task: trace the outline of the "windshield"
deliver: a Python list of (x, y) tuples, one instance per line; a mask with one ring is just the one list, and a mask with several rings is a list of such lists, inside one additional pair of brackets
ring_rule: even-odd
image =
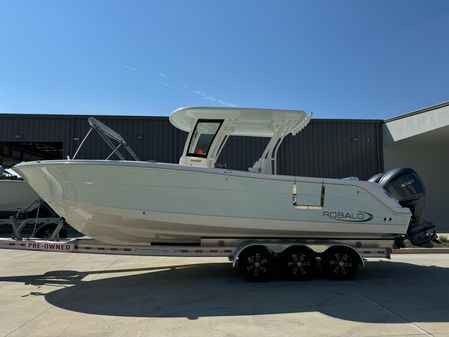
[(196, 125), (195, 129), (192, 135), (189, 146), (187, 155), (192, 156), (202, 157), (206, 158), (209, 151), (211, 145), (223, 121), (221, 120), (199, 120)]

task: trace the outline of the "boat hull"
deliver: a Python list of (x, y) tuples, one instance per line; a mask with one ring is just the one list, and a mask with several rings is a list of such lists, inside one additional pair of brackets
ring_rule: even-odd
[[(260, 238), (264, 237), (301, 238), (392, 238), (406, 232), (410, 217), (410, 212), (387, 198), (382, 189), (370, 183), (327, 179), (280, 176), (267, 176), (237, 171), (214, 169), (190, 168), (177, 165), (141, 162), (72, 160), (23, 163), (15, 167), (45, 201), (72, 226), (81, 232), (103, 242), (118, 244), (147, 244), (157, 242), (196, 242), (205, 238), (224, 238), (237, 237)], [(294, 184), (302, 193), (303, 205), (295, 206), (293, 202)], [(325, 188), (322, 206), (309, 206), (317, 197), (315, 191)]]

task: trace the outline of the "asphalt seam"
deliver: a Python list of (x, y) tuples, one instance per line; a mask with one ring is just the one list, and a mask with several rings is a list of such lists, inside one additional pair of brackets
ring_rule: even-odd
[[(389, 308), (385, 305), (378, 302), (367, 295), (363, 293), (358, 290), (358, 293), (362, 296), (381, 307), (400, 318), (406, 322), (414, 326), (414, 327), (428, 336), (434, 337), (434, 335), (417, 325), (413, 322), (409, 320), (405, 317), (399, 313)], [(417, 335), (421, 335), (423, 334), (419, 334)]]
[(352, 330), (356, 330), (356, 331), (355, 335), (346, 333), (347, 334), (343, 334), (340, 336), (350, 337), (348, 336), (368, 337), (402, 337), (407, 336), (426, 337), (430, 337), (428, 336), (434, 337), (438, 337), (428, 333), (416, 333), (396, 334), (386, 334), (380, 333), (382, 334), (366, 335), (360, 335), (357, 330), (357, 328), (353, 328)]

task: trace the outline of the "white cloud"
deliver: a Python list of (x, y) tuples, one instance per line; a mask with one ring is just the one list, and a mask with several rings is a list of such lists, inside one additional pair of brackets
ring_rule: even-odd
[[(213, 96), (211, 96), (199, 90), (192, 90), (189, 85), (185, 84), (182, 84), (183, 88), (188, 89), (193, 91), (190, 91), (199, 96), (203, 99), (220, 105), (232, 107), (236, 106), (232, 103), (227, 102)], [(162, 72), (158, 74), (161, 79), (170, 80), (170, 77), (168, 73), (164, 73), (163, 74)], [(137, 68), (126, 65), (125, 64), (124, 68), (131, 71), (137, 71)], [(164, 81), (160, 81), (160, 84), (166, 87), (172, 86), (168, 83)], [(176, 89), (177, 83), (172, 83)]]
[(131, 71), (137, 71), (137, 68), (126, 65), (125, 64), (124, 68)]
[(203, 92), (196, 90), (195, 89), (194, 93), (198, 95), (203, 99), (206, 100), (226, 106), (232, 107), (236, 106), (234, 104), (226, 102), (220, 99), (210, 96)]

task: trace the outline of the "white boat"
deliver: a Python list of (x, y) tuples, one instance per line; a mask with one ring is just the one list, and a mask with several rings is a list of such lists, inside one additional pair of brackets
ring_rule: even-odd
[[(400, 171), (383, 178), (383, 187), (375, 182), (341, 179), (313, 178), (277, 175), (276, 159), (277, 151), (285, 136), (299, 133), (308, 123), (311, 117), (302, 111), (232, 108), (180, 108), (170, 115), (170, 121), (175, 127), (189, 133), (179, 164), (124, 160), (124, 156), (118, 151), (121, 146), (129, 149), (121, 136), (94, 119), (88, 119), (92, 127), (101, 134), (121, 160), (90, 160), (75, 159), (25, 162), (15, 165), (15, 170), (25, 177), (36, 192), (61, 216), (77, 230), (100, 241), (113, 244), (193, 243), (209, 238), (246, 238), (327, 239), (336, 238), (391, 239), (404, 235), (409, 229), (409, 223), (422, 223), (421, 213), (412, 214), (409, 208), (398, 202), (400, 193), (406, 194), (402, 200), (421, 203), (424, 189), (419, 178), (412, 170)], [(261, 156), (247, 172), (223, 168), (216, 162), (229, 136), (250, 136), (271, 138)], [(109, 137), (120, 143), (115, 148)], [(139, 159), (131, 150), (133, 158)], [(395, 194), (395, 199), (386, 189)]]
[(40, 197), (37, 194), (28, 183), (15, 174), (12, 170), (0, 167), (0, 217), (7, 217), (27, 208), (27, 207)]

